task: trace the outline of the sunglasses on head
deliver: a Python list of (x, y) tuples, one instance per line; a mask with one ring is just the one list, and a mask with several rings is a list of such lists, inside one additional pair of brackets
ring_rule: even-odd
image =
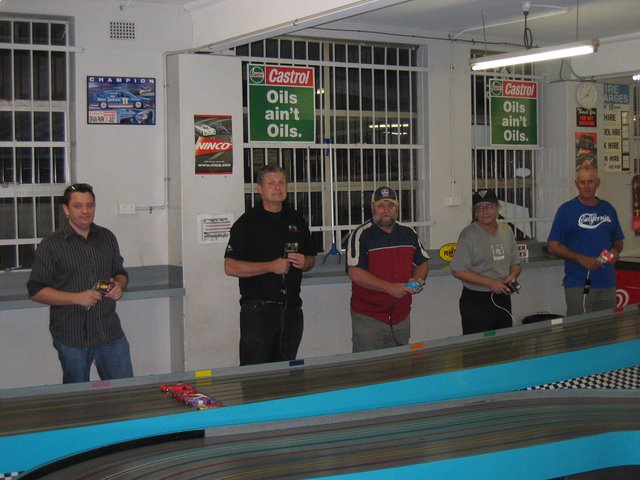
[(68, 192), (79, 192), (83, 193), (88, 192), (93, 192), (93, 187), (90, 185), (86, 183), (77, 183), (71, 185), (67, 187), (65, 191)]

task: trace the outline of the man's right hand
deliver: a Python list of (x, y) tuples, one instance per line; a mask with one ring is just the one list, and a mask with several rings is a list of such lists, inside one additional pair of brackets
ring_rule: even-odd
[(292, 262), (292, 260), (287, 258), (277, 258), (271, 262), (272, 266), (272, 271), (274, 274), (283, 275), (288, 273)]
[(76, 293), (76, 303), (87, 308), (95, 306), (98, 302), (102, 300), (102, 295), (101, 293), (91, 289), (86, 290), (81, 292)]
[(413, 290), (407, 288), (405, 283), (390, 283), (387, 289), (387, 293), (393, 297), (398, 299), (404, 297), (405, 295), (409, 295), (413, 293)]

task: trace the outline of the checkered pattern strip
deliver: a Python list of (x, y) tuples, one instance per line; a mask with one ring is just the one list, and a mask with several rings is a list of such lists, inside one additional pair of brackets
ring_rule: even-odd
[(17, 478), (20, 473), (21, 472), (9, 472), (7, 473), (0, 473), (0, 480), (11, 480)]
[(598, 374), (575, 378), (563, 381), (529, 387), (525, 390), (560, 389), (578, 389), (582, 388), (603, 389), (640, 389), (640, 366), (633, 367), (611, 371)]

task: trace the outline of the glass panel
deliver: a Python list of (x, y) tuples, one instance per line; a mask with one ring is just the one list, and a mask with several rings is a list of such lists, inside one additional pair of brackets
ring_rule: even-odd
[(0, 72), (2, 72), (0, 75), (0, 100), (12, 100), (12, 69), (11, 54), (10, 50), (4, 49), (0, 49)]
[(49, 23), (32, 23), (32, 34), (33, 44), (44, 45), (49, 45)]
[(11, 29), (12, 23), (9, 21), (4, 20), (0, 20), (0, 42), (5, 43), (11, 43)]
[(50, 141), (50, 116), (49, 112), (34, 112), (33, 116), (34, 118), (34, 141)]
[(293, 45), (292, 41), (286, 40), (281, 40), (280, 43), (280, 58), (292, 58), (293, 54)]
[(63, 52), (51, 52), (51, 99), (55, 101), (63, 101), (67, 99), (67, 89), (66, 78), (67, 74), (66, 69), (66, 54)]
[(279, 44), (278, 40), (274, 39), (267, 39), (266, 42), (266, 56), (268, 57), (277, 58), (278, 56), (279, 48), (278, 50)]
[(36, 219), (37, 237), (42, 238), (53, 231), (54, 210), (53, 210), (51, 197), (36, 197)]
[(13, 117), (12, 112), (6, 111), (0, 111), (0, 141), (13, 141)]
[(25, 22), (15, 21), (14, 24), (14, 43), (18, 43), (29, 44), (31, 39), (30, 32), (30, 22)]
[(24, 269), (31, 268), (33, 264), (35, 256), (35, 252), (36, 246), (33, 244), (28, 244), (24, 245), (18, 245), (19, 255), (19, 265), (16, 265), (16, 267)]
[(20, 100), (31, 100), (31, 68), (30, 51), (16, 50), (14, 53), (14, 91), (15, 99)]
[(393, 48), (388, 48), (387, 51), (387, 60), (386, 64), (389, 65), (397, 65), (397, 49)]
[(346, 79), (346, 68), (339, 67), (334, 69), (335, 73), (335, 83), (334, 87), (335, 109), (339, 110), (343, 110), (347, 108), (346, 96), (347, 92)]
[(65, 112), (52, 112), (51, 116), (52, 124), (52, 141), (56, 141), (60, 142), (65, 140)]
[(51, 23), (51, 45), (60, 45), (62, 46), (67, 45), (67, 34), (66, 36), (67, 29), (67, 25), (60, 23)]
[(16, 148), (16, 182), (23, 184), (28, 184), (32, 183), (32, 150), (27, 147)]
[(16, 247), (12, 245), (7, 245), (5, 246), (0, 246), (0, 269), (4, 270), (15, 267), (17, 259), (16, 258)]
[(51, 183), (52, 180), (51, 175), (51, 162), (50, 149), (47, 147), (39, 147), (34, 149), (35, 153), (35, 168), (36, 176), (35, 183)]
[(294, 44), (294, 58), (296, 59), (300, 59), (304, 60), (307, 59), (307, 55), (306, 42), (298, 41), (297, 40)]
[(316, 42), (312, 42), (308, 44), (308, 50), (309, 60), (320, 60), (320, 44)]
[(54, 198), (54, 212), (56, 213), (55, 220), (54, 230), (59, 228), (66, 223), (66, 217), (63, 210), (62, 205), (62, 199), (63, 201), (62, 195)]
[(3, 185), (14, 182), (13, 148), (0, 148), (0, 181)]
[(387, 71), (387, 110), (392, 111), (396, 111), (398, 108), (398, 94), (397, 85), (398, 81), (397, 76), (397, 72), (393, 71)]
[(256, 41), (258, 42), (253, 42), (251, 45), (251, 55), (254, 56), (259, 57), (263, 57), (264, 55), (264, 45), (263, 41)]
[(65, 172), (66, 170), (65, 149), (61, 147), (53, 147), (53, 162), (54, 176), (53, 183), (66, 183), (66, 177)]
[(15, 239), (15, 217), (16, 219), (14, 199), (12, 198), (0, 198), (0, 239)]
[(33, 72), (34, 76), (33, 81), (34, 93), (33, 91), (34, 100), (42, 100), (49, 101), (49, 52), (33, 51)]
[(360, 85), (359, 70), (351, 67), (348, 71), (348, 101), (350, 110), (360, 110)]
[(18, 238), (31, 238), (35, 237), (33, 203), (34, 205), (33, 198), (24, 198), (22, 197), (17, 199), (18, 223)]
[(346, 45), (342, 44), (336, 44), (334, 47), (334, 51), (335, 61), (338, 62), (345, 62), (347, 57), (346, 56)]
[(21, 112), (15, 112), (15, 137), (16, 141), (32, 141), (32, 116), (31, 112)]

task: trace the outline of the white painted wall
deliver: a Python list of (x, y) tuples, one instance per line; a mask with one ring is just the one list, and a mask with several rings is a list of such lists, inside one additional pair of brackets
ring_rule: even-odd
[[(34, 308), (15, 310), (0, 310), (0, 388), (11, 388), (62, 383), (62, 371), (48, 330), (49, 320), (49, 308), (34, 303)], [(117, 309), (131, 347), (132, 362), (135, 375), (146, 375), (166, 373), (178, 369), (172, 362), (172, 351), (179, 352), (179, 348), (172, 346), (171, 328), (169, 314), (171, 299), (167, 299), (119, 301)], [(93, 367), (91, 379), (98, 379), (97, 373)]]
[[(157, 126), (90, 126), (86, 124), (86, 75), (105, 74), (153, 77), (163, 84), (163, 52), (192, 48), (195, 34), (201, 35), (207, 20), (198, 16), (198, 30), (194, 29), (191, 14), (176, 7), (134, 2), (124, 11), (118, 8), (123, 2), (100, 0), (3, 0), (0, 11), (74, 16), (77, 43), (84, 51), (76, 57), (76, 91), (75, 122), (77, 161), (75, 180), (93, 183), (99, 200), (96, 221), (112, 229), (118, 236), (127, 267), (170, 263), (183, 266), (186, 291), (183, 309), (178, 309), (167, 299), (124, 302), (118, 308), (132, 345), (136, 374), (180, 370), (167, 359), (166, 348), (181, 354), (172, 342), (181, 341), (185, 351), (183, 369), (216, 368), (237, 364), (238, 322), (238, 280), (223, 275), (223, 245), (197, 245), (195, 221), (198, 213), (242, 213), (242, 134), (239, 61), (235, 58), (198, 55), (171, 56), (169, 61), (168, 112), (164, 108), (165, 88), (158, 88)], [(426, 174), (430, 219), (435, 223), (425, 241), (431, 249), (456, 239), (461, 228), (469, 222), (471, 177), (468, 162), (471, 140), (468, 106), (469, 102), (467, 47), (455, 46), (453, 53), (453, 109), (449, 99), (450, 51), (446, 42), (428, 42), (429, 86), (427, 102), (430, 116), (427, 134), (429, 162)], [(59, 367), (48, 336), (46, 308), (0, 311), (0, 387), (59, 382)], [(546, 194), (541, 198), (544, 214), (552, 215), (560, 202), (573, 195), (569, 175), (572, 159), (572, 95), (567, 84), (545, 85), (545, 134), (544, 167), (538, 171), (555, 196)], [(351, 350), (348, 311), (348, 283), (304, 287), (302, 292), (307, 326), (300, 353), (304, 357), (346, 352)], [(227, 176), (196, 176), (193, 172), (193, 114), (233, 114), (235, 173)], [(451, 277), (429, 278), (427, 290), (415, 299), (412, 341), (445, 337), (459, 334), (457, 303), (461, 284)], [(557, 267), (523, 272), (523, 292), (513, 298), (516, 318), (542, 310), (562, 313), (561, 270)], [(613, 202), (627, 225), (630, 206), (629, 174), (603, 175), (603, 195)], [(114, 207), (120, 202), (132, 202), (139, 206), (160, 205), (164, 199), (164, 166), (165, 120), (168, 138), (170, 207), (119, 217)], [(136, 22), (136, 41), (108, 40), (109, 19)], [(246, 24), (246, 29), (255, 28), (256, 21), (240, 22), (256, 12), (228, 9), (228, 18), (218, 15), (215, 24)], [(463, 200), (459, 207), (446, 207), (443, 200), (453, 192)], [(627, 226), (627, 253), (640, 250)], [(625, 59), (620, 57), (620, 65), (611, 67), (624, 71)]]

